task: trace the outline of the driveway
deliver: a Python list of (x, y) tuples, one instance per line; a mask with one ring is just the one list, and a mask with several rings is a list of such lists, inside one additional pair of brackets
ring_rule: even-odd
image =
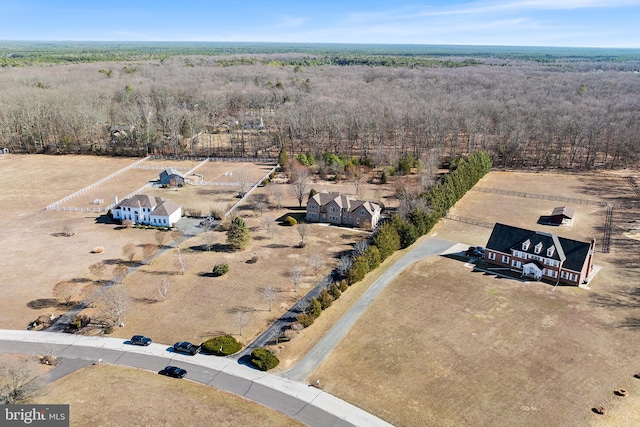
[(423, 238), (411, 246), (410, 250), (389, 267), (372, 285), (353, 306), (336, 324), (313, 348), (310, 352), (291, 369), (279, 375), (295, 381), (305, 381), (323, 360), (338, 344), (352, 327), (358, 319), (387, 285), (395, 280), (398, 275), (406, 268), (418, 261), (430, 256), (439, 255), (456, 244), (454, 242), (430, 236)]

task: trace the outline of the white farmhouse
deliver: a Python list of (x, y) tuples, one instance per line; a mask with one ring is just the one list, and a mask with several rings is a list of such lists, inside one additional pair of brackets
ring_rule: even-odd
[(121, 220), (130, 220), (137, 224), (141, 224), (157, 226), (171, 227), (182, 217), (182, 207), (174, 202), (157, 197), (152, 197), (148, 195), (136, 195), (118, 203), (116, 198), (115, 206), (112, 211), (114, 219)]

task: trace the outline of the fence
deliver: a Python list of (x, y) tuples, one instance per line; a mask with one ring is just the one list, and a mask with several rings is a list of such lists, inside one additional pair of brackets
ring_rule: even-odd
[(261, 162), (272, 163), (277, 162), (277, 159), (271, 158), (247, 157), (213, 157), (191, 156), (166, 156), (154, 155), (149, 157), (155, 160), (159, 159), (164, 160), (199, 160), (234, 162)]
[(530, 193), (513, 191), (490, 188), (475, 187), (471, 190), (482, 192), (500, 194), (513, 196), (527, 198), (549, 200), (567, 202), (577, 204), (595, 205), (602, 206), (607, 206), (606, 202), (593, 200), (572, 198), (554, 195), (549, 195)]
[(607, 211), (605, 221), (604, 230), (604, 234), (601, 249), (602, 253), (610, 253), (610, 247), (611, 233), (613, 221), (613, 206), (607, 206)]
[(238, 206), (248, 198), (253, 191), (257, 188), (259, 184), (269, 177), (271, 174), (275, 172), (280, 165), (276, 164), (266, 175), (251, 187), (251, 189), (235, 204), (226, 212), (224, 216), (226, 217), (230, 215)]
[(447, 213), (445, 216), (446, 219), (479, 226), (487, 228), (493, 228), (495, 224), (490, 222), (464, 217), (453, 215)]
[[(149, 155), (120, 170), (102, 179), (97, 182), (90, 185), (72, 194), (49, 205), (44, 209), (49, 210), (66, 210), (64, 209), (59, 209), (59, 205), (84, 193), (92, 189), (121, 174), (130, 169), (135, 167), (141, 163), (149, 159)], [(77, 208), (80, 209), (85, 209), (83, 208)]]

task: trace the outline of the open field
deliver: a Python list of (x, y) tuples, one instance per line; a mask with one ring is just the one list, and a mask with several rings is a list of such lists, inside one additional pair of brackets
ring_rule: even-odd
[[(323, 363), (312, 377), (321, 381), (325, 390), (365, 409), (398, 426), (441, 425), (461, 426), (564, 425), (634, 425), (640, 421), (640, 413), (637, 408), (640, 381), (632, 377), (637, 371), (637, 327), (640, 317), (637, 288), (639, 242), (624, 236), (633, 225), (628, 218), (638, 212), (632, 189), (619, 176), (606, 174), (578, 176), (574, 175), (510, 173), (491, 172), (477, 186), (604, 201), (626, 206), (615, 210), (610, 254), (596, 253), (595, 263), (604, 267), (590, 283), (591, 290), (560, 286), (553, 292), (550, 285), (539, 282), (519, 282), (474, 272), (459, 260), (443, 257), (425, 259), (404, 273), (380, 295), (337, 349)], [(456, 215), (492, 222), (501, 222), (531, 229), (540, 229), (579, 239), (602, 236), (604, 208), (591, 205), (571, 205), (577, 214), (572, 228), (546, 228), (536, 224), (538, 217), (549, 213), (549, 209), (565, 203), (470, 191), (452, 210)], [(444, 219), (433, 231), (438, 237), (468, 244), (485, 245), (491, 229)], [(605, 418), (594, 414), (590, 409), (600, 404), (609, 409)], [(631, 395), (622, 399), (612, 393), (617, 388), (627, 389)]]
[(187, 380), (179, 380), (136, 369), (102, 364), (89, 366), (67, 376), (44, 388), (34, 402), (50, 404), (65, 403), (70, 405), (70, 416), (72, 425), (82, 426), (95, 425), (107, 426), (148, 425), (186, 426), (199, 425), (234, 426), (242, 425), (289, 426), (301, 426), (302, 424), (282, 414), (237, 396), (200, 384)]
[[(107, 271), (102, 280), (109, 280), (115, 266), (138, 267), (123, 281), (132, 302), (124, 317), (125, 327), (116, 329), (115, 335), (127, 337), (135, 333), (145, 333), (158, 342), (172, 343), (183, 338), (197, 342), (222, 332), (235, 334), (246, 344), (335, 266), (335, 256), (350, 249), (352, 244), (365, 236), (361, 231), (311, 224), (303, 249), (296, 247), (300, 239), (296, 228), (275, 225), (276, 233), (272, 236), (265, 230), (264, 217), (276, 219), (287, 214), (304, 215), (304, 211), (298, 211), (289, 184), (279, 184), (258, 188), (256, 194), (271, 200), (270, 207), (261, 215), (246, 202), (235, 212), (244, 218), (252, 231), (253, 245), (244, 251), (234, 252), (227, 251), (225, 233), (216, 231), (208, 232), (217, 238), (211, 251), (204, 250), (202, 238), (194, 237), (183, 242), (181, 248), (186, 267), (182, 275), (175, 263), (176, 249), (169, 249), (159, 253), (150, 265), (139, 265), (142, 254), (139, 248), (132, 264), (127, 263), (121, 249), (128, 243), (157, 245), (154, 230), (128, 229), (112, 224), (98, 222), (99, 214), (42, 210), (46, 205), (87, 186), (132, 163), (135, 159), (63, 156), (27, 156), (10, 155), (0, 158), (8, 180), (2, 199), (8, 207), (5, 218), (12, 225), (0, 236), (5, 274), (0, 283), (4, 297), (0, 303), (0, 323), (3, 327), (21, 329), (40, 315), (60, 314), (67, 310), (53, 299), (53, 288), (57, 282), (70, 281), (77, 283), (74, 301), (83, 293), (101, 289), (89, 271), (89, 266), (100, 261), (107, 263)], [(221, 206), (225, 209), (237, 201), (237, 189), (189, 185), (178, 189), (149, 189), (148, 194), (162, 196), (206, 214), (212, 207)], [(204, 164), (206, 175), (216, 176), (242, 166), (253, 181), (269, 171), (269, 165), (229, 162)], [(156, 177), (160, 170), (133, 168), (114, 178), (133, 189)], [(233, 313), (236, 308), (250, 309), (252, 314), (240, 337)], [(296, 264), (303, 268), (303, 277), (297, 292), (293, 292), (288, 274)], [(271, 285), (281, 290), (270, 312), (261, 290)], [(142, 165), (193, 167), (190, 161), (149, 160)], [(225, 277), (215, 278), (209, 275), (214, 264), (228, 262), (232, 270)], [(348, 191), (351, 186), (346, 184), (312, 183), (313, 188)], [(157, 288), (164, 276), (171, 282), (167, 300), (162, 302)], [(315, 254), (323, 256), (325, 262), (315, 274), (308, 261)], [(274, 187), (283, 194), (282, 208), (276, 210), (271, 192)], [(105, 315), (99, 302), (96, 307), (86, 309), (85, 313), (96, 319)], [(64, 238), (59, 234), (68, 224), (75, 234)], [(90, 191), (102, 191), (110, 186), (111, 180)], [(104, 247), (104, 252), (97, 254), (90, 252), (97, 246)], [(86, 193), (73, 200), (94, 199)], [(375, 191), (364, 188), (363, 194), (371, 197)], [(95, 194), (95, 198), (104, 198), (106, 204), (111, 196)], [(259, 258), (256, 264), (247, 263), (254, 255)]]

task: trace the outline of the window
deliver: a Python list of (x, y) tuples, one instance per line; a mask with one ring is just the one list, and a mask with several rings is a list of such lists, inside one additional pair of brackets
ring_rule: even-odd
[(509, 257), (505, 255), (503, 255), (502, 258), (502, 263), (508, 264), (509, 262)]
[(548, 248), (547, 249), (547, 255), (548, 257), (552, 257), (554, 253), (555, 249), (555, 248), (556, 247), (552, 246)]
[(527, 251), (528, 250), (531, 243), (530, 240), (526, 240), (528, 241), (523, 242), (522, 246), (522, 250), (525, 251)]
[(537, 255), (538, 254), (542, 251), (543, 246), (541, 242), (539, 242), (536, 246), (535, 244), (534, 251)]
[(365, 210), (363, 209), (361, 210), (360, 211), (360, 215), (363, 216), (365, 215)]
[(512, 260), (512, 267), (519, 268), (521, 268), (521, 262), (516, 260)]
[(491, 260), (495, 260), (496, 256), (496, 254), (492, 252), (489, 252), (488, 255), (488, 259)]

